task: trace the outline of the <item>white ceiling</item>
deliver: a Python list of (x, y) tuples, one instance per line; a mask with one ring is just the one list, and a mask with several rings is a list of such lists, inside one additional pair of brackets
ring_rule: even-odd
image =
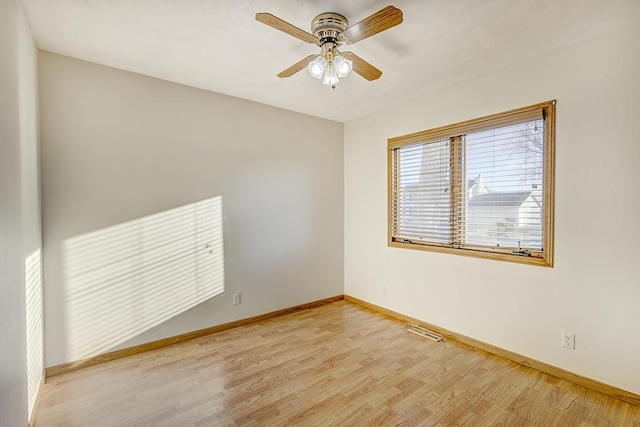
[[(379, 111), (456, 82), (466, 81), (500, 68), (544, 53), (564, 48), (614, 31), (640, 21), (640, 0), (397, 0), (393, 1), (277, 0), (23, 0), (37, 45), (40, 49), (319, 117), (345, 122)], [(390, 4), (404, 12), (404, 22), (398, 26), (353, 45), (349, 49), (384, 72), (378, 81), (369, 82), (354, 73), (343, 80), (334, 91), (302, 71), (290, 78), (279, 79), (276, 74), (306, 56), (318, 52), (318, 48), (255, 21), (255, 12), (269, 12), (309, 32), (311, 20), (321, 12), (337, 12), (346, 16), (352, 24)]]

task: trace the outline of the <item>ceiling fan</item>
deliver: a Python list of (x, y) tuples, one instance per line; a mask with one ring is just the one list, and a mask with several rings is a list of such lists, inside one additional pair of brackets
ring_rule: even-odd
[(378, 79), (382, 75), (381, 71), (352, 52), (341, 52), (338, 48), (343, 45), (352, 44), (372, 36), (402, 23), (403, 19), (402, 11), (392, 6), (388, 6), (349, 27), (347, 18), (337, 13), (322, 13), (313, 19), (311, 25), (311, 34), (269, 13), (257, 13), (255, 17), (258, 21), (295, 37), (307, 43), (315, 44), (320, 47), (320, 54), (311, 54), (278, 74), (280, 78), (289, 77), (306, 68), (312, 77), (319, 79), (323, 78), (323, 84), (330, 85), (334, 90), (340, 78), (346, 77), (352, 70), (369, 81)]

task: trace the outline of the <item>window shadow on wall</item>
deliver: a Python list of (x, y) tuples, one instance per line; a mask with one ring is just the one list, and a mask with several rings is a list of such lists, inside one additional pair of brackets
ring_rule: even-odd
[(211, 298), (224, 292), (224, 259), (222, 213), (222, 195), (95, 231), (68, 239), (63, 244), (63, 259), (66, 288), (66, 309), (65, 318), (69, 360), (77, 360), (107, 352), (122, 343)]

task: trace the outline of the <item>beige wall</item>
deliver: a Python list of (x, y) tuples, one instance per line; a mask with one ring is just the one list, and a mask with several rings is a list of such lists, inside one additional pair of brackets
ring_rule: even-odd
[[(640, 308), (640, 247), (636, 244), (640, 235), (640, 192), (636, 190), (640, 181), (640, 145), (637, 138), (640, 133), (640, 56), (638, 48), (639, 26), (503, 69), (480, 79), (452, 86), (398, 107), (345, 124), (345, 293), (521, 354), (640, 394)], [(549, 100), (557, 98), (556, 216), (555, 267), (550, 269), (472, 258), (387, 247), (387, 199), (386, 138), (397, 136)], [(562, 330), (576, 333), (576, 350), (561, 348)]]
[[(40, 52), (43, 199), (46, 365), (51, 366), (71, 360), (65, 337), (68, 329), (66, 308), (74, 294), (65, 271), (65, 242), (78, 236), (211, 197), (223, 196), (226, 294), (207, 301), (113, 348), (125, 347), (343, 293), (343, 124), (332, 122), (52, 54)], [(231, 294), (242, 292), (242, 304), (233, 307)]]
[[(0, 1), (0, 350), (0, 426), (26, 426), (28, 421), (27, 351), (26, 328), (27, 322), (25, 260), (40, 249), (39, 185), (38, 172), (37, 53), (20, 0)], [(33, 313), (37, 314), (42, 300), (33, 300)]]

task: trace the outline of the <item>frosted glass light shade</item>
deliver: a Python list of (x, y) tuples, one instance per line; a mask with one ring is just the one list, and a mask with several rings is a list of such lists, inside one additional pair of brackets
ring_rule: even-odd
[(338, 84), (339, 80), (338, 75), (334, 66), (330, 66), (325, 69), (323, 84), (327, 85), (331, 85), (332, 87)]
[(337, 55), (334, 60), (334, 64), (338, 77), (342, 78), (348, 76), (352, 70), (353, 65), (351, 60), (347, 59), (341, 55)]
[(309, 74), (313, 77), (317, 79), (321, 78), (325, 70), (327, 62), (325, 58), (319, 55), (317, 58), (310, 62), (307, 67)]

